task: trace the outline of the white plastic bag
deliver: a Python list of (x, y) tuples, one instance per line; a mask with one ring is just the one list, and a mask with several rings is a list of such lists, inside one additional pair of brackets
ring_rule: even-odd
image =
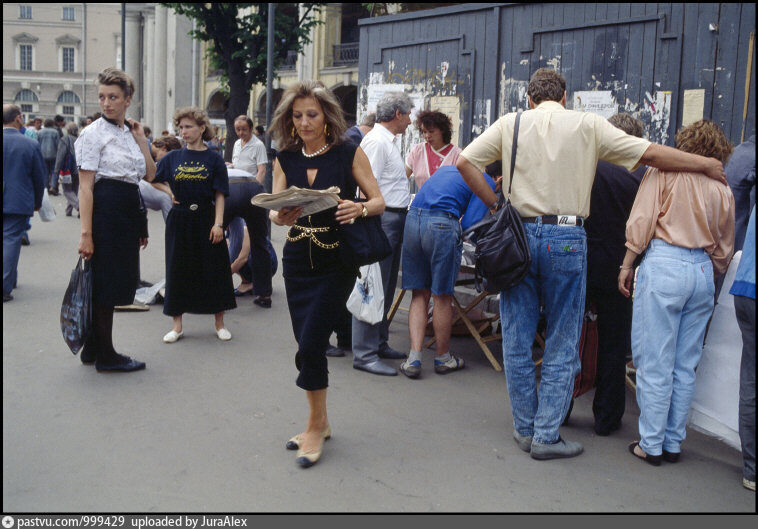
[(156, 303), (156, 298), (160, 290), (165, 287), (165, 279), (162, 280), (150, 287), (142, 287), (137, 289), (135, 293), (134, 303), (137, 304), (148, 305)]
[(360, 267), (360, 271), (361, 277), (357, 278), (354, 288), (346, 304), (347, 309), (359, 320), (367, 323), (374, 324), (381, 322), (384, 314), (384, 297), (380, 266), (378, 262), (372, 264)]
[(49, 198), (47, 188), (44, 191), (42, 203), (39, 212), (40, 219), (44, 222), (50, 222), (56, 219), (56, 214), (53, 206)]

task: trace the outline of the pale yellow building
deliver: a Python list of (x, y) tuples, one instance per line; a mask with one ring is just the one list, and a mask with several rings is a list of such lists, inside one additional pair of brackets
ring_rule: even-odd
[[(91, 3), (69, 4), (35, 3), (3, 3), (3, 103), (15, 103), (21, 107), (26, 117), (51, 117), (59, 113), (71, 122), (99, 111), (95, 82), (99, 72), (110, 66), (122, 67), (122, 16), (120, 3)], [(127, 3), (124, 17), (125, 55), (125, 71), (134, 79), (136, 90), (126, 116), (141, 121), (152, 128), (155, 137), (165, 128), (173, 132), (172, 116), (177, 108), (191, 105), (200, 106), (200, 44), (187, 34), (193, 29), (193, 21), (165, 7), (152, 3)]]
[[(291, 53), (285, 65), (275, 72), (279, 78), (274, 80), (274, 106), (278, 102), (285, 88), (293, 83), (305, 79), (319, 79), (334, 92), (341, 102), (349, 125), (355, 124), (357, 103), (359, 35), (358, 19), (367, 17), (368, 13), (360, 3), (329, 3), (316, 18), (324, 22), (315, 26), (311, 31), (311, 44), (306, 45), (302, 54)], [(207, 60), (203, 60), (202, 100), (214, 123), (222, 129), (226, 128), (223, 116), (225, 105), (225, 98), (219, 90), (219, 72), (211, 70)], [(248, 114), (253, 118), (255, 125), (265, 125), (266, 109), (266, 85), (256, 85), (252, 88)]]

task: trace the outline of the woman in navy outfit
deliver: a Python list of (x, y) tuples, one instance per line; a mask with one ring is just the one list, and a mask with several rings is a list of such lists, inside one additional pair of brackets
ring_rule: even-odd
[(163, 313), (173, 317), (173, 329), (162, 338), (167, 343), (174, 343), (183, 336), (182, 317), (183, 313), (214, 314), (216, 335), (223, 341), (231, 340), (231, 333), (224, 327), (224, 311), (236, 308), (230, 264), (223, 232), (224, 198), (230, 193), (226, 166), (220, 155), (207, 147), (203, 140), (212, 137), (207, 114), (194, 106), (177, 110), (174, 121), (187, 145), (183, 149), (171, 151), (159, 161), (155, 182), (168, 182), (174, 197), (174, 204), (166, 220), (165, 239), (166, 263), (166, 292)]
[[(290, 226), (283, 252), (282, 264), (288, 305), (294, 333), (298, 346), (295, 361), (299, 373), (296, 384), (306, 391), (310, 412), (305, 432), (295, 436), (287, 442), (287, 448), (298, 450), (297, 463), (304, 468), (314, 465), (321, 456), (324, 440), (332, 436), (326, 409), (326, 391), (328, 380), (326, 351), (339, 307), (344, 306), (357, 276), (357, 270), (345, 266), (340, 258), (339, 224), (353, 223), (357, 217), (379, 215), (384, 212), (384, 202), (366, 156), (359, 146), (342, 140), (346, 125), (339, 102), (331, 91), (318, 81), (302, 81), (286, 90), (276, 110), (271, 129), (280, 149), (273, 173), (273, 193), (280, 192), (291, 186), (323, 190), (338, 185), (340, 200), (337, 207), (301, 218), (302, 208), (287, 208), (269, 213), (274, 224)], [(358, 186), (368, 199), (364, 202), (354, 202)]]

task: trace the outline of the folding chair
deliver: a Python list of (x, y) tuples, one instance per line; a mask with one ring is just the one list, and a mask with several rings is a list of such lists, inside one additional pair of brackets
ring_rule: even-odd
[[(488, 327), (494, 325), (499, 321), (499, 313), (480, 322), (478, 326), (475, 326), (467, 315), (476, 306), (484, 299), (488, 296), (497, 295), (497, 293), (483, 291), (474, 298), (466, 307), (462, 307), (455, 295), (452, 296), (453, 300), (453, 304), (458, 314), (453, 318), (452, 322), (453, 326), (457, 321), (462, 320), (470, 334), (475, 340), (488, 360), (496, 371), (502, 371), (502, 368), (488, 347), (487, 343), (501, 339), (500, 334), (493, 334), (483, 338), (480, 333)], [(399, 306), (405, 294), (406, 290), (401, 290), (394, 300), (387, 317), (390, 323), (398, 310), (408, 311)], [(473, 267), (466, 265), (461, 265), (459, 273), (469, 274), (473, 274), (474, 270)], [(472, 284), (475, 280), (463, 278), (456, 281), (455, 285), (458, 286)], [(437, 340), (433, 337), (424, 344), (425, 349), (429, 347)]]

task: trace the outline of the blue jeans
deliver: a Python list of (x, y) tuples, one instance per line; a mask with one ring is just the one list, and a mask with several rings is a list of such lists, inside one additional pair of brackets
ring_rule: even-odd
[(428, 210), (411, 207), (407, 215), (404, 230), (402, 253), (402, 288), (408, 290), (431, 290), (432, 295), (453, 295), (462, 255), (461, 226), (459, 220), (453, 214), (440, 210)]
[(13, 289), (17, 279), (17, 268), (20, 255), (21, 245), (21, 239), (25, 232), (30, 217), (28, 215), (8, 214), (3, 214), (3, 295), (10, 295)]
[(701, 357), (706, 326), (714, 306), (714, 274), (711, 260), (702, 249), (687, 249), (671, 245), (660, 239), (652, 239), (639, 269), (633, 309), (632, 340), (633, 361), (636, 368), (637, 402), (641, 413), (639, 420), (640, 446), (648, 455), (660, 455), (663, 449), (678, 453), (686, 434), (686, 425), (695, 387), (695, 369)]
[[(500, 309), (503, 332), (502, 341), (506, 380), (513, 414), (514, 428), (520, 435), (533, 436), (537, 443), (553, 443), (559, 439), (558, 429), (568, 410), (572, 396), (574, 380), (580, 369), (578, 346), (584, 310), (586, 281), (586, 235), (583, 227), (569, 227), (543, 224), (540, 217), (537, 222), (524, 224), (532, 257), (531, 267), (525, 278), (515, 287), (501, 292)], [(532, 358), (532, 346), (536, 332), (541, 305), (544, 306), (547, 323), (546, 336), (539, 392), (537, 388), (536, 368)]]

